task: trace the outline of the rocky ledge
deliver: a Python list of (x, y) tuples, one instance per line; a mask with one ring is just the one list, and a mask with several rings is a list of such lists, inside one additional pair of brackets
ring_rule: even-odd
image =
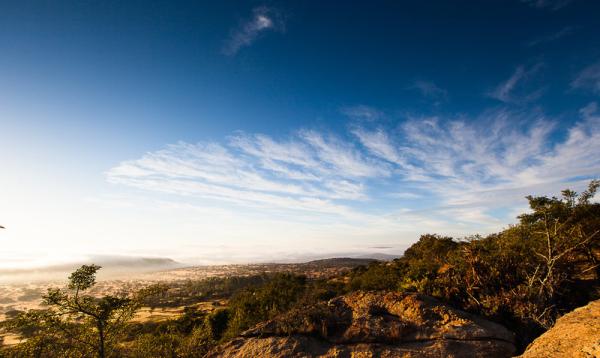
[(335, 298), (325, 303), (293, 311), (269, 321), (260, 324), (244, 333), (239, 337), (213, 350), (207, 357), (436, 357), (510, 357), (515, 353), (514, 335), (502, 326), (448, 306), (432, 298), (418, 294), (396, 293), (355, 292), (351, 294)]
[(527, 349), (521, 357), (526, 358), (530, 358), (563, 357), (567, 358), (584, 357), (588, 358), (595, 357), (600, 357), (600, 300), (596, 300), (559, 318), (553, 327), (535, 340)]

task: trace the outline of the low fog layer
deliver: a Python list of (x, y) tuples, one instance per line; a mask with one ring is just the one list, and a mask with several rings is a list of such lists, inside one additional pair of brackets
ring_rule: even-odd
[(101, 255), (97, 255), (68, 262), (27, 268), (0, 268), (0, 283), (9, 283), (20, 282), (18, 283), (58, 280), (65, 280), (72, 271), (84, 264), (96, 264), (103, 267), (99, 274), (99, 279), (117, 278), (124, 277), (133, 273), (140, 273), (164, 270), (182, 267), (187, 265), (168, 258), (152, 257), (141, 257)]
[(267, 255), (263, 257), (250, 257), (238, 258), (214, 257), (210, 260), (199, 258), (188, 258), (182, 261), (159, 257), (144, 257), (109, 255), (96, 255), (69, 260), (61, 263), (42, 264), (33, 266), (5, 267), (0, 267), (0, 283), (20, 283), (54, 281), (63, 281), (77, 268), (84, 264), (96, 264), (102, 266), (97, 279), (115, 279), (126, 278), (132, 274), (155, 272), (190, 266), (200, 266), (230, 264), (281, 263), (300, 263), (337, 257), (384, 260), (391, 260), (400, 256), (402, 251), (394, 250), (390, 251), (386, 250), (373, 250), (373, 252), (344, 251), (328, 253), (305, 253), (274, 255)]

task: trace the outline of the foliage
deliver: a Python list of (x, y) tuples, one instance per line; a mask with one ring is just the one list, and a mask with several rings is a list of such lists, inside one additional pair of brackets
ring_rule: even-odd
[[(456, 307), (482, 315), (505, 325), (516, 332), (522, 348), (556, 321), (559, 316), (600, 296), (600, 204), (592, 202), (600, 183), (592, 180), (587, 190), (579, 194), (569, 190), (563, 191), (561, 197), (527, 197), (531, 211), (518, 217), (520, 222), (496, 234), (469, 237), (461, 240), (430, 234), (424, 235), (399, 258), (391, 262), (379, 262), (355, 268), (344, 277), (308, 280), (305, 276), (286, 273), (216, 278), (175, 283), (167, 290), (163, 287), (152, 287), (130, 296), (106, 296), (97, 298), (85, 294), (94, 284), (98, 265), (83, 266), (70, 276), (68, 290), (50, 289), (44, 297), (48, 309), (14, 313), (4, 327), (28, 339), (24, 343), (3, 352), (6, 356), (57, 357), (119, 356), (134, 357), (201, 357), (216, 345), (234, 337), (259, 322), (270, 319), (284, 312), (331, 298), (355, 290), (390, 290), (413, 291), (436, 297)], [(156, 307), (188, 305), (180, 317), (162, 322), (130, 323), (130, 318), (141, 305)], [(227, 306), (223, 308), (216, 304), (212, 312), (200, 312), (194, 304), (208, 299), (228, 300)]]
[(358, 267), (352, 270), (350, 274), (349, 289), (352, 290), (376, 290), (397, 289), (404, 272), (400, 266), (401, 265), (382, 263), (373, 263), (367, 267), (363, 266)]
[(154, 295), (147, 298), (144, 304), (150, 307), (173, 307), (190, 306), (196, 303), (212, 299), (227, 298), (239, 291), (245, 288), (259, 286), (270, 280), (270, 276), (266, 274), (258, 274), (260, 275), (217, 277), (211, 277), (201, 280), (188, 280), (180, 282), (174, 282), (169, 284), (169, 290), (162, 291), (160, 295)]
[[(305, 277), (286, 273), (284, 274), (261, 275), (249, 280), (237, 280), (238, 283), (243, 282), (246, 287), (239, 290), (232, 296), (227, 308), (218, 308), (209, 313), (198, 312), (195, 307), (186, 307), (182, 316), (176, 319), (155, 323), (138, 323), (130, 326), (124, 355), (134, 357), (201, 357), (217, 344), (233, 337), (245, 329), (263, 320), (270, 318), (279, 313), (286, 311), (302, 302), (311, 302), (317, 297), (312, 295), (306, 295), (308, 284)], [(329, 286), (324, 284), (320, 281), (316, 281), (315, 294), (320, 295), (328, 292)], [(234, 280), (210, 280), (211, 285), (217, 282), (219, 287), (227, 287), (220, 284)], [(256, 284), (256, 278), (260, 276), (260, 283)], [(249, 281), (255, 284), (246, 285)], [(215, 290), (215, 294), (219, 294), (219, 290)]]
[(405, 251), (404, 256), (390, 264), (376, 264), (362, 270), (355, 270), (350, 281), (352, 288), (412, 290), (437, 297), (456, 306), (488, 317), (504, 324), (517, 332), (523, 346), (552, 325), (559, 316), (598, 297), (600, 290), (600, 204), (591, 202), (599, 186), (600, 182), (592, 181), (587, 190), (580, 194), (565, 189), (561, 198), (527, 197), (532, 212), (519, 216), (519, 223), (499, 233), (483, 237), (475, 236), (462, 241), (436, 235), (423, 235), (418, 242)]
[(104, 357), (117, 355), (117, 344), (127, 321), (131, 319), (145, 298), (155, 294), (163, 289), (159, 286), (153, 286), (139, 291), (132, 297), (107, 295), (99, 298), (84, 294), (96, 283), (96, 274), (100, 267), (96, 265), (83, 265), (70, 275), (67, 289), (50, 288), (43, 297), (43, 302), (48, 308), (44, 310), (32, 310), (18, 314), (17, 317), (7, 322), (4, 328), (18, 333), (28, 340), (24, 343), (17, 346), (12, 352), (17, 355), (46, 356), (93, 356)]
[(230, 319), (227, 330), (225, 332), (225, 337), (233, 337), (244, 330), (261, 321), (269, 319), (280, 313), (284, 312), (294, 307), (297, 302), (299, 302), (306, 289), (306, 277), (289, 273), (281, 273), (273, 276), (271, 280), (259, 287), (246, 289), (234, 295), (229, 303)]

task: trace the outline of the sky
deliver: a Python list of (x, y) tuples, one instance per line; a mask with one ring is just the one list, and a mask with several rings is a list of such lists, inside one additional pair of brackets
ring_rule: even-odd
[(407, 1), (334, 2), (274, 1), (205, 2), (195, 1), (0, 1), (0, 226), (0, 268), (42, 265), (97, 255), (165, 256), (188, 263), (219, 263), (296, 260), (331, 255), (398, 254), (425, 233), (439, 233), (459, 238), (502, 230), (527, 209), (526, 195), (555, 195), (567, 187), (580, 191), (600, 173), (600, 2), (589, 0)]

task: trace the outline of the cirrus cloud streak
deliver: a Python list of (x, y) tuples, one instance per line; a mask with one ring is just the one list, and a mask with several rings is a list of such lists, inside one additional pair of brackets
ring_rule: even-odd
[(390, 229), (421, 231), (438, 230), (445, 226), (452, 232), (492, 231), (502, 227), (525, 203), (523, 196), (530, 194), (553, 194), (566, 187), (582, 188), (589, 179), (600, 176), (600, 119), (594, 103), (581, 110), (581, 117), (569, 127), (565, 128), (539, 114), (525, 114), (502, 109), (486, 112), (473, 119), (410, 118), (392, 128), (373, 122), (350, 125), (347, 133), (332, 134), (302, 128), (286, 138), (278, 138), (263, 134), (236, 133), (220, 142), (177, 143), (144, 155), (140, 158), (123, 162), (108, 171), (107, 178), (111, 183), (198, 200), (216, 207), (223, 203), (244, 211), (249, 209), (290, 218), (300, 216), (307, 220), (330, 217), (330, 223), (352, 223), (359, 226), (388, 225)]

